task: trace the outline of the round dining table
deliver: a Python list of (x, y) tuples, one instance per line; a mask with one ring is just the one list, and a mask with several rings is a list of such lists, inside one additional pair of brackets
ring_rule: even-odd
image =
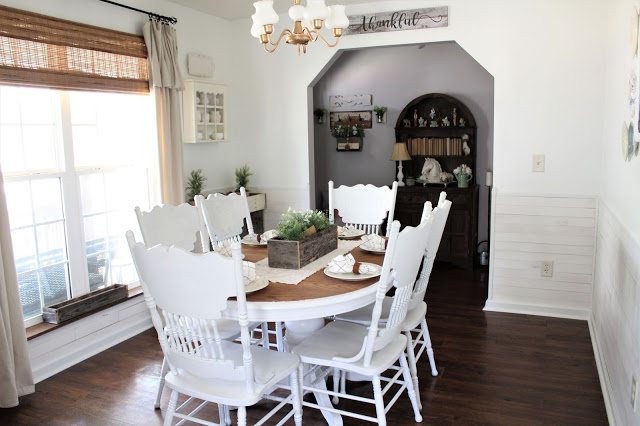
[[(284, 322), (286, 331), (285, 340), (285, 348), (293, 348), (325, 325), (325, 318), (367, 306), (375, 301), (378, 278), (371, 278), (360, 281), (346, 281), (329, 277), (321, 269), (296, 285), (272, 282), (265, 288), (246, 295), (249, 322)], [(267, 247), (243, 245), (242, 250), (246, 261), (257, 262), (267, 257)], [(381, 266), (384, 259), (383, 255), (371, 253), (359, 248), (355, 248), (350, 252), (356, 261), (374, 263)], [(322, 412), (329, 425), (342, 426), (342, 419), (339, 414), (326, 411)], [(224, 317), (238, 319), (235, 300), (228, 300), (228, 307), (223, 313)], [(315, 396), (319, 406), (332, 407), (329, 395), (318, 391)], [(320, 380), (319, 386), (324, 387), (324, 381)]]

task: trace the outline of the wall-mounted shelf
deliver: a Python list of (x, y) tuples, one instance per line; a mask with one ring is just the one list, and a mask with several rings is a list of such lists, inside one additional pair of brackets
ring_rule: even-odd
[(184, 119), (183, 142), (188, 143), (215, 142), (222, 142), (228, 140), (227, 118), (227, 112), (226, 108), (227, 102), (226, 86), (222, 85), (201, 82), (190, 80), (185, 81), (185, 89), (183, 97), (183, 113)]

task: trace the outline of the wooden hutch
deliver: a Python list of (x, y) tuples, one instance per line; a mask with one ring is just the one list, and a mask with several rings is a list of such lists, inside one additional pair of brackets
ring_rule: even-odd
[[(445, 190), (448, 200), (452, 200), (452, 206), (437, 255), (437, 260), (452, 262), (468, 268), (472, 267), (476, 249), (478, 230), (478, 198), (479, 188), (476, 182), (476, 170), (477, 132), (475, 119), (465, 104), (450, 96), (437, 93), (431, 93), (419, 97), (410, 102), (399, 115), (395, 129), (397, 142), (406, 142), (412, 160), (403, 162), (404, 175), (419, 178), (425, 161), (428, 157), (436, 159), (440, 163), (443, 172), (453, 173), (454, 168), (466, 163), (473, 170), (474, 176), (467, 188), (458, 188), (456, 183), (442, 184), (424, 184), (416, 182), (415, 186), (399, 187), (396, 202), (395, 217), (403, 225), (415, 226), (419, 224), (424, 202), (430, 200), (435, 208), (437, 204), (440, 192)], [(467, 143), (471, 151), (468, 156), (461, 151), (461, 141), (464, 135), (468, 136)], [(450, 121), (449, 127), (442, 124), (445, 117)], [(456, 112), (456, 123), (453, 122), (454, 107)], [(430, 127), (435, 120), (437, 127)], [(420, 126), (420, 118), (423, 118), (423, 126)], [(465, 122), (461, 127), (460, 118)]]

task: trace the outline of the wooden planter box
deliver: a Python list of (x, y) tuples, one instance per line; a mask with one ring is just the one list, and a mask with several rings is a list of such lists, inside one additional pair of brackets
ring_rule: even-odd
[(43, 321), (50, 323), (57, 324), (74, 318), (109, 304), (112, 304), (128, 297), (127, 285), (115, 284), (102, 289), (97, 290), (82, 296), (78, 297), (47, 307), (43, 308)]
[(301, 241), (295, 241), (281, 240), (277, 238), (268, 240), (268, 261), (269, 267), (291, 269), (299, 269), (317, 259), (332, 251), (337, 249), (338, 245), (337, 225), (332, 226), (308, 237)]

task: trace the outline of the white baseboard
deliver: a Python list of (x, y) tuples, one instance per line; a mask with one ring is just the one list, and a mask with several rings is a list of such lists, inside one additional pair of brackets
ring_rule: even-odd
[(600, 383), (608, 419), (609, 425), (612, 426), (616, 426), (615, 414), (613, 409), (614, 405), (611, 399), (612, 393), (610, 390), (610, 383), (608, 372), (604, 358), (601, 353), (600, 346), (595, 329), (592, 323), (593, 319), (594, 318), (590, 317), (588, 323), (590, 335)]
[(505, 302), (498, 302), (487, 300), (483, 310), (488, 311), (522, 314), (544, 316), (583, 320), (588, 320), (591, 314), (590, 311), (570, 308), (564, 308), (548, 306), (511, 303)]
[[(108, 311), (103, 311), (29, 341), (29, 346), (34, 383), (42, 381), (113, 346), (122, 342), (152, 327), (151, 317), (141, 297), (135, 304), (130, 304), (129, 301), (122, 304), (122, 308), (118, 310), (117, 306), (108, 309), (114, 310), (113, 315), (121, 317), (107, 325), (101, 326), (100, 322)], [(132, 315), (121, 318), (128, 309), (130, 314), (132, 308), (140, 311)], [(85, 334), (86, 330), (95, 326), (96, 330)], [(143, 311), (137, 305), (142, 302)]]

